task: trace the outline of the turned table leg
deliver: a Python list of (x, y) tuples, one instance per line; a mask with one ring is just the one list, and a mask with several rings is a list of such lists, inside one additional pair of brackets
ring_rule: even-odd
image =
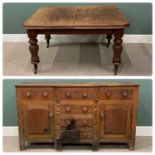
[(37, 44), (37, 42), (38, 42), (36, 38), (37, 38), (37, 34), (34, 32), (29, 30), (28, 33), (28, 35), (30, 39), (29, 40), (29, 44), (30, 42), (29, 48), (31, 55), (31, 62), (34, 66), (34, 73), (36, 74), (37, 73), (38, 63), (40, 62), (39, 59), (38, 53), (39, 47)]
[(118, 68), (121, 63), (121, 53), (123, 48), (122, 44), (123, 30), (115, 30), (114, 33), (114, 38), (113, 53), (114, 54), (113, 57), (114, 71), (114, 75), (117, 75)]
[(47, 48), (49, 48), (50, 41), (51, 37), (50, 34), (45, 34), (45, 38), (47, 43)]
[(106, 36), (107, 42), (107, 47), (109, 47), (111, 39), (112, 39), (112, 35), (108, 35)]

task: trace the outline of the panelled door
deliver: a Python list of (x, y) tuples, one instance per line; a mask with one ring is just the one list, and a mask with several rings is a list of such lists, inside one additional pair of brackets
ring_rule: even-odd
[(104, 103), (101, 103), (100, 108), (100, 128), (101, 139), (104, 141), (109, 140), (119, 140), (117, 139), (123, 140), (127, 139), (130, 137), (131, 121), (132, 120), (131, 117), (132, 111), (131, 113), (132, 108), (131, 103), (121, 103), (118, 101), (105, 103), (107, 102), (105, 100)]
[(53, 115), (54, 117), (53, 110), (53, 104), (50, 103), (52, 102), (46, 101), (45, 103), (40, 101), (32, 101), (30, 105), (29, 103), (24, 103), (23, 110), (23, 117), (25, 138), (29, 141), (33, 141), (37, 142), (42, 141), (40, 142), (47, 141), (52, 141), (52, 140), (54, 137), (54, 130)]

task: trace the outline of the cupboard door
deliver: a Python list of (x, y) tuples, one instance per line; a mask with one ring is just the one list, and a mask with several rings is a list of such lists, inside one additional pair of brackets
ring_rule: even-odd
[(102, 105), (101, 112), (100, 111), (101, 121), (101, 136), (103, 140), (109, 139), (113, 140), (118, 139), (126, 139), (130, 137), (131, 118), (131, 104), (120, 104), (114, 103), (116, 104), (110, 104)]
[(45, 140), (45, 141), (49, 139), (49, 140), (53, 137), (54, 129), (52, 120), (53, 114), (53, 109), (52, 105), (44, 104), (37, 105), (37, 104), (28, 104), (24, 106), (24, 112), (23, 116), (24, 126), (25, 135), (27, 138), (27, 140), (34, 141), (36, 141)]

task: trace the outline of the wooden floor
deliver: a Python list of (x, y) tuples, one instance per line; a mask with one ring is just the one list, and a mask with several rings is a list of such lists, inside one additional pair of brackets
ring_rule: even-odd
[[(113, 56), (112, 45), (108, 48), (102, 43), (96, 43), (62, 44), (58, 44), (52, 45), (47, 50), (46, 43), (40, 43), (39, 55), (40, 57), (40, 62), (37, 76), (43, 75), (56, 76), (96, 76), (113, 75), (113, 71), (112, 56)], [(144, 75), (142, 76), (148, 75), (147, 76), (152, 74), (152, 44), (143, 44), (129, 43), (125, 43), (124, 48), (122, 54), (122, 64), (118, 72), (118, 75), (130, 76), (134, 75), (139, 76)], [(35, 75), (33, 73), (33, 67), (30, 62), (30, 54), (28, 48), (28, 43), (23, 42), (17, 43), (8, 42), (4, 43), (3, 50), (3, 71), (4, 75), (11, 76), (18, 76), (22, 75), (29, 76)]]
[[(152, 150), (152, 137), (150, 137), (144, 136), (146, 137), (138, 136), (140, 137), (136, 137), (136, 140), (135, 151), (129, 151), (129, 150), (126, 145), (103, 145), (103, 143), (98, 151), (99, 152), (151, 152)], [(9, 137), (3, 137), (3, 151), (6, 152), (17, 152), (21, 151), (19, 149), (18, 137), (11, 136)], [(34, 145), (30, 148), (25, 150), (24, 152), (55, 152), (54, 145)], [(79, 146), (67, 146), (63, 147), (62, 152), (82, 152), (80, 151), (88, 152), (92, 152), (91, 145), (87, 145), (81, 146), (81, 145)]]

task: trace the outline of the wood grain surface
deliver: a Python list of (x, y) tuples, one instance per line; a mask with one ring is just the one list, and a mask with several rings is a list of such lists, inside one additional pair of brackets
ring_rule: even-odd
[(28, 29), (35, 28), (35, 29), (56, 28), (61, 28), (59, 29), (66, 27), (72, 28), (89, 27), (100, 27), (104, 28), (109, 27), (118, 27), (123, 28), (127, 27), (129, 23), (128, 22), (127, 20), (119, 10), (114, 6), (67, 6), (64, 7), (48, 7), (42, 8), (37, 11), (30, 17), (24, 22), (23, 26)]
[(100, 83), (90, 82), (80, 83), (76, 84), (78, 83), (60, 83), (62, 84), (58, 83), (46, 83), (36, 82), (30, 83), (30, 82), (28, 83), (24, 82), (26, 83), (21, 83), (16, 85), (16, 87), (35, 87), (33, 86), (38, 87), (46, 87), (44, 86), (49, 87), (63, 87), (61, 86), (66, 87), (97, 87), (102, 86), (106, 87), (104, 86), (109, 87), (107, 86), (112, 87), (126, 87), (126, 86), (130, 87), (134, 86), (138, 86), (140, 85), (132, 83), (128, 82), (130, 83), (126, 83), (120, 82), (120, 83), (115, 82), (107, 83), (109, 82), (102, 83), (104, 82)]

